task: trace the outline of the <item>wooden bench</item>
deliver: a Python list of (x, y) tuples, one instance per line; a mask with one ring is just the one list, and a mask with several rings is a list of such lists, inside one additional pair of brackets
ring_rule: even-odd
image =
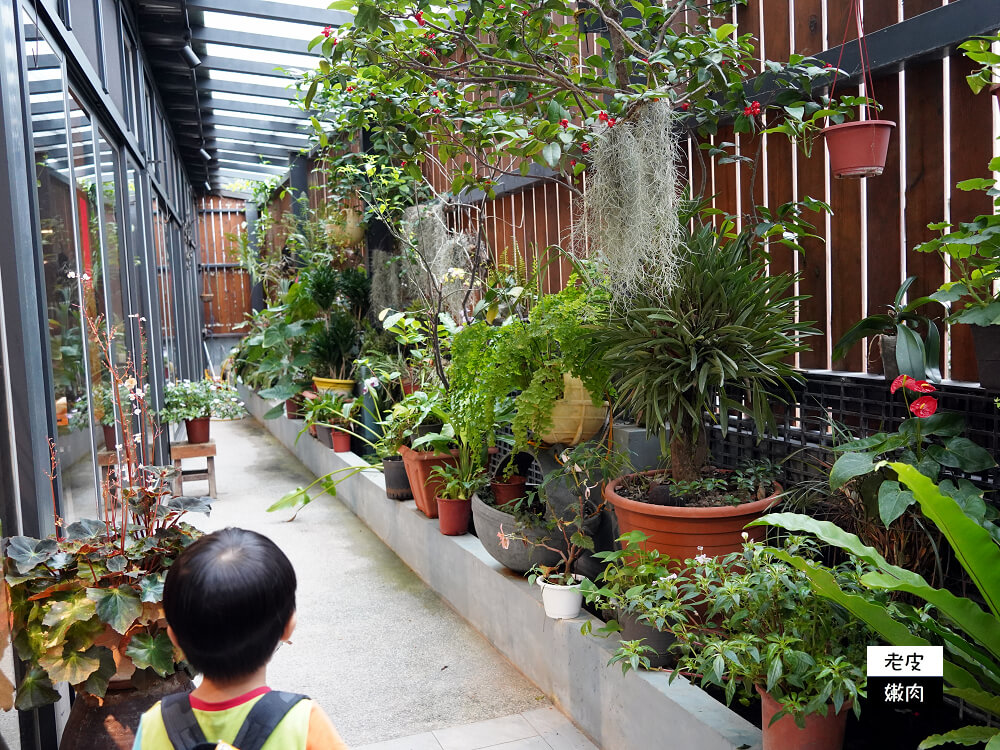
[[(171, 456), (178, 474), (174, 482), (174, 494), (183, 495), (183, 480), (207, 480), (209, 485), (209, 497), (217, 498), (214, 462), (216, 454), (216, 445), (213, 440), (206, 443), (171, 443)], [(182, 459), (206, 457), (207, 465), (205, 469), (182, 470)]]

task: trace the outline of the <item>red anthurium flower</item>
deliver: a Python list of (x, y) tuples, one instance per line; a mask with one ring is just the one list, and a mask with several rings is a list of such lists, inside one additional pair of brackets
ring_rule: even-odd
[(931, 393), (936, 390), (935, 386), (924, 380), (918, 380), (904, 374), (899, 376), (895, 379), (890, 387), (890, 393), (895, 394), (898, 389), (902, 387), (908, 390), (920, 393)]
[(930, 417), (936, 412), (938, 405), (937, 400), (931, 396), (924, 396), (915, 400), (910, 406), (910, 411), (916, 416), (922, 418)]

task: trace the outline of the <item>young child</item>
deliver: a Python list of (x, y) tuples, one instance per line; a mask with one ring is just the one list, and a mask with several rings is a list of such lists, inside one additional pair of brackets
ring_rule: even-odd
[(266, 667), (280, 642), (288, 641), (295, 626), (295, 573), (289, 560), (271, 540), (253, 531), (229, 528), (204, 536), (185, 550), (169, 570), (164, 588), (164, 606), (170, 639), (182, 650), (188, 662), (204, 676), (199, 686), (189, 696), (169, 696), (143, 714), (133, 750), (191, 750), (201, 742), (234, 744), (239, 750), (256, 745), (264, 750), (348, 750), (325, 714), (313, 701), (288, 693), (271, 693), (266, 682)]

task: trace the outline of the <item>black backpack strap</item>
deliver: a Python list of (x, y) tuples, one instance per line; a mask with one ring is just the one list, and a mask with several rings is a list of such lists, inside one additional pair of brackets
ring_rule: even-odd
[(191, 709), (189, 695), (185, 693), (167, 695), (161, 701), (161, 716), (169, 739), (175, 750), (191, 750), (200, 744), (208, 742)]
[(239, 750), (260, 750), (280, 722), (296, 704), (308, 697), (304, 695), (277, 691), (272, 691), (263, 695), (252, 708), (232, 744)]

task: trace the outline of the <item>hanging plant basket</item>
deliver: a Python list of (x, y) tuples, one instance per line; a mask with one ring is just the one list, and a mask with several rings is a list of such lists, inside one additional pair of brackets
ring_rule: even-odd
[(864, 178), (882, 175), (885, 166), (890, 135), (896, 123), (888, 120), (864, 120), (828, 126), (822, 132), (826, 141), (833, 175), (838, 178)]

